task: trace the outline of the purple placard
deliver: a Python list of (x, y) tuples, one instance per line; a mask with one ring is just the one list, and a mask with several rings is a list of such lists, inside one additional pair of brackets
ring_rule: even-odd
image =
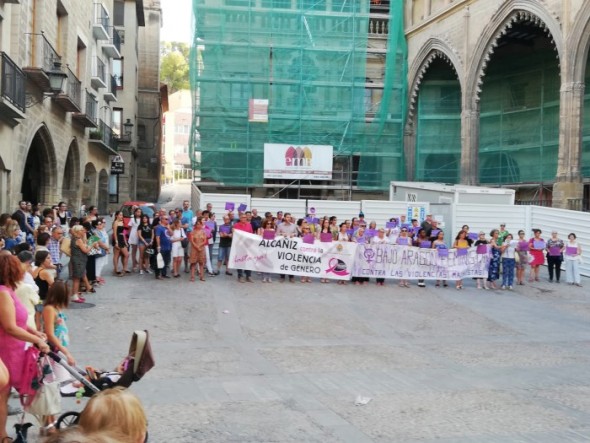
[(215, 228), (215, 222), (211, 221), (207, 221), (205, 224), (205, 226), (209, 228), (210, 230), (214, 230)]
[(529, 243), (526, 241), (522, 241), (518, 242), (518, 247), (520, 251), (528, 251), (529, 249)]
[(457, 248), (456, 251), (456, 255), (457, 257), (462, 256), (466, 256), (468, 253), (468, 249), (466, 248)]
[(431, 232), (431, 237), (437, 237), (438, 235), (441, 231), (437, 229), (433, 229)]
[(476, 253), (479, 254), (487, 254), (488, 252), (488, 248), (486, 244), (478, 244), (476, 248)]
[(561, 248), (558, 246), (553, 246), (549, 248), (549, 255), (552, 256), (560, 256), (561, 254)]
[(231, 226), (225, 225), (221, 225), (219, 228), (220, 233), (222, 233), (229, 234), (231, 231)]
[(310, 207), (312, 208), (309, 208), (309, 213), (311, 214), (315, 214), (316, 210), (314, 207)]
[(365, 232), (365, 236), (371, 238), (371, 237), (375, 237), (377, 234), (377, 230), (373, 229), (367, 229)]
[(471, 239), (472, 240), (477, 240), (478, 238), (478, 234), (474, 232), (469, 232), (467, 236), (467, 238)]
[(305, 234), (303, 237), (303, 243), (310, 244), (314, 244), (315, 238), (313, 234)]
[(397, 244), (400, 245), (408, 245), (408, 240), (410, 240), (406, 237), (398, 237), (397, 240)]
[(305, 219), (308, 223), (313, 224), (319, 224), (319, 218), (310, 217), (306, 217)]
[(449, 250), (445, 248), (439, 248), (438, 251), (438, 256), (441, 257), (448, 257), (449, 255)]
[(417, 235), (419, 231), (422, 228), (419, 226), (415, 227), (412, 227), (412, 228), (414, 235)]
[(402, 223), (401, 227), (402, 225), (402, 229), (403, 228), (409, 229), (411, 226), (411, 224), (409, 223)]
[(578, 247), (568, 246), (566, 248), (566, 254), (571, 256), (576, 255), (577, 255), (578, 251)]
[(225, 205), (225, 210), (230, 211), (234, 211), (235, 205), (234, 203), (230, 202), (226, 202)]
[(366, 242), (366, 241), (365, 237), (355, 237), (357, 243), (361, 244), (365, 244)]
[(247, 205), (242, 203), (238, 206), (238, 210), (239, 212), (243, 212), (247, 209)]
[(432, 242), (430, 241), (421, 241), (420, 244), (420, 248), (431, 248), (432, 244)]
[(267, 229), (263, 231), (263, 239), (268, 240), (273, 240), (275, 237), (275, 232), (276, 231)]
[(347, 235), (352, 236), (354, 233), (354, 229), (350, 229), (346, 230)]
[(396, 228), (398, 224), (396, 223), (398, 222), (386, 222), (386, 227), (387, 229), (391, 229)]
[(539, 250), (545, 249), (546, 245), (546, 243), (542, 240), (534, 240), (533, 245), (534, 248), (537, 249), (541, 249)]
[(320, 241), (323, 242), (331, 242), (333, 241), (333, 237), (331, 233), (321, 233), (320, 236)]

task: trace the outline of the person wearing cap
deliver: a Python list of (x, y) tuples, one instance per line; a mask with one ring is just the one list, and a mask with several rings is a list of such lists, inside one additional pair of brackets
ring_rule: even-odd
[(506, 229), (506, 223), (501, 223), (498, 235), (498, 241), (497, 239), (498, 245), (499, 246), (501, 246), (504, 241), (506, 237), (509, 233)]

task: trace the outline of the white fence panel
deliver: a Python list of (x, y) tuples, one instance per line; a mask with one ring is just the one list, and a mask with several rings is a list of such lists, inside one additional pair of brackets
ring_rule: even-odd
[(308, 200), (307, 203), (308, 213), (311, 208), (315, 208), (316, 217), (331, 216), (336, 216), (338, 223), (342, 223), (347, 219), (351, 219), (358, 216), (361, 211), (361, 201), (344, 201), (322, 200)]
[(251, 197), (247, 194), (229, 194), (207, 193), (201, 193), (200, 207), (193, 207), (193, 210), (200, 209), (205, 209), (207, 204), (211, 203), (213, 212), (216, 213), (217, 220), (222, 220), (222, 215), (226, 213), (225, 204), (229, 202), (234, 203), (235, 207), (234, 213), (237, 217), (237, 211), (240, 204), (244, 204), (247, 205), (247, 210), (251, 209), (250, 203)]
[(258, 209), (258, 215), (264, 218), (264, 212), (270, 211), (275, 217), (278, 211), (282, 211), (284, 213), (291, 213), (294, 219), (303, 218), (306, 214), (306, 199), (283, 199), (261, 198), (252, 198), (251, 203), (252, 209)]
[[(543, 238), (547, 240), (551, 237), (551, 231), (558, 231), (558, 237), (566, 243), (568, 234), (572, 232), (576, 234), (578, 243), (582, 246), (582, 252), (583, 262), (580, 267), (581, 274), (585, 276), (590, 276), (590, 232), (588, 228), (590, 225), (590, 213), (543, 207), (537, 206), (532, 206), (532, 227), (541, 229)], [(527, 235), (531, 235), (530, 231)]]
[(470, 226), (470, 232), (475, 232), (484, 231), (488, 237), (492, 229), (498, 229), (501, 223), (506, 223), (506, 229), (516, 237), (518, 230), (522, 229), (529, 234), (531, 233), (530, 218), (530, 206), (494, 205), (480, 204), (482, 205), (464, 204), (455, 204), (454, 226), (452, 230), (446, 229), (446, 235), (454, 238), (464, 224)]
[(360, 205), (365, 216), (365, 221), (369, 222), (376, 221), (378, 227), (384, 227), (386, 222), (387, 222), (393, 217), (397, 218), (402, 215), (407, 215), (407, 210), (408, 206), (424, 206), (427, 215), (430, 210), (430, 203), (426, 202), (416, 202), (392, 201), (368, 200), (363, 200)]
[(200, 208), (201, 206), (202, 197), (202, 193), (196, 184), (197, 183), (192, 183), (191, 188), (191, 208)]

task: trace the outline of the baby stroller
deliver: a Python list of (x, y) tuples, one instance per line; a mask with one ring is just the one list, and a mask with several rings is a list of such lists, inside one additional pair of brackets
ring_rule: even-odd
[[(132, 383), (140, 380), (154, 365), (154, 360), (149, 340), (148, 330), (133, 332), (128, 355), (114, 371), (108, 372), (101, 372), (89, 367), (85, 370), (69, 366), (65, 358), (55, 353), (50, 353), (49, 356), (71, 374), (75, 380), (59, 388), (62, 396), (90, 397), (97, 392), (118, 386), (128, 388)], [(55, 425), (58, 430), (78, 423), (80, 412), (71, 411), (63, 414), (59, 417)]]

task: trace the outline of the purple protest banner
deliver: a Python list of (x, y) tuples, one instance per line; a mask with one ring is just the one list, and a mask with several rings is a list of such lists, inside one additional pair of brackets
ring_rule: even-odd
[(365, 236), (370, 238), (375, 236), (377, 235), (377, 231), (374, 229), (367, 229), (365, 232)]
[(313, 217), (305, 217), (305, 221), (308, 223), (313, 223)]
[(478, 238), (478, 234), (474, 232), (469, 232), (467, 236), (469, 239), (473, 240), (477, 240)]
[(263, 239), (268, 240), (273, 240), (275, 237), (275, 232), (276, 231), (267, 229), (263, 231)]
[(568, 246), (566, 248), (566, 254), (570, 256), (577, 255), (578, 251), (578, 247)]
[(529, 243), (526, 241), (519, 241), (518, 243), (518, 247), (520, 251), (528, 251), (529, 249)]
[(561, 254), (561, 248), (558, 246), (553, 246), (549, 248), (549, 255), (552, 256), (560, 256)]
[(402, 225), (402, 229), (403, 228), (409, 229), (411, 226), (411, 224), (407, 223), (402, 223), (401, 227)]
[(408, 238), (406, 237), (398, 237), (397, 240), (397, 244), (400, 245), (408, 245)]
[(432, 244), (431, 241), (421, 241), (420, 244), (420, 248), (431, 248)]
[(541, 249), (539, 250), (545, 249), (546, 245), (546, 243), (542, 240), (534, 240), (533, 245), (534, 248), (537, 249)]
[(333, 241), (333, 237), (331, 233), (321, 233), (320, 236), (320, 241), (323, 242), (331, 242)]
[(310, 244), (314, 244), (315, 238), (313, 234), (307, 234), (303, 236), (303, 243)]
[(468, 253), (468, 249), (466, 248), (457, 248), (456, 251), (456, 255), (457, 257), (462, 256), (466, 256)]
[(207, 221), (205, 224), (205, 226), (209, 228), (210, 230), (214, 230), (215, 228), (215, 222), (211, 221)]
[(359, 244), (365, 244), (366, 242), (366, 238), (364, 237), (356, 237), (356, 242)]
[(438, 256), (441, 257), (448, 257), (449, 255), (449, 250), (445, 248), (440, 248), (436, 251), (438, 251)]
[(476, 253), (479, 254), (487, 254), (488, 252), (488, 248), (486, 244), (479, 244), (476, 248)]
[(219, 228), (220, 233), (222, 233), (229, 234), (231, 231), (231, 226), (223, 225), (222, 224)]
[(354, 233), (354, 229), (350, 229), (346, 230), (347, 235), (352, 236)]
[(239, 212), (243, 212), (247, 209), (247, 205), (242, 203), (238, 206), (238, 210)]
[(392, 229), (397, 227), (397, 222), (386, 222), (386, 228), (388, 229)]
[(234, 203), (230, 202), (226, 202), (225, 205), (225, 210), (230, 211), (234, 211), (235, 205)]
[(431, 232), (431, 237), (437, 237), (438, 235), (441, 231), (437, 229), (433, 229)]
[(314, 207), (310, 207), (312, 208), (309, 208), (309, 213), (311, 214), (315, 214), (316, 210)]

